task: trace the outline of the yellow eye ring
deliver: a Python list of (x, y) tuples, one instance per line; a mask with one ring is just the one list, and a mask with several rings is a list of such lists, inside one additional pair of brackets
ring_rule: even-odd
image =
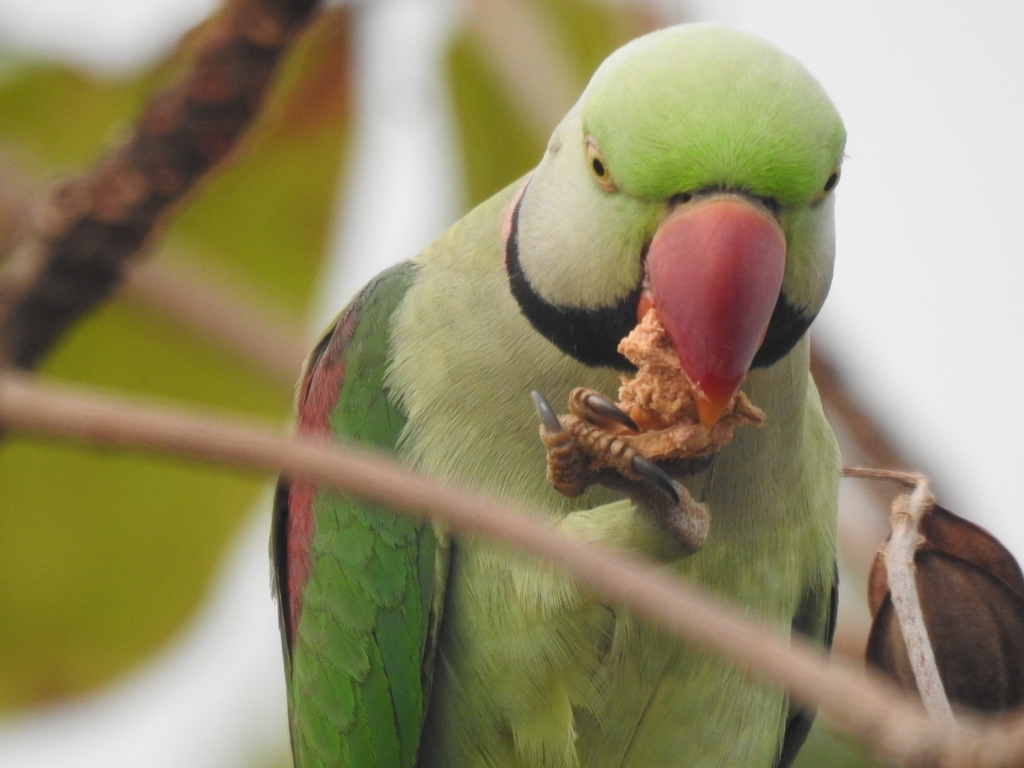
[(606, 191), (610, 192), (615, 190), (615, 184), (612, 178), (609, 168), (600, 151), (595, 141), (592, 137), (588, 137), (585, 144), (587, 163), (593, 175), (599, 186)]

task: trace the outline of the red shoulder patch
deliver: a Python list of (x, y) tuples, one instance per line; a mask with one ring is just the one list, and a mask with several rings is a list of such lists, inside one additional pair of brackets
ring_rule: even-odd
[[(296, 434), (304, 436), (320, 435), (327, 436), (331, 434), (330, 416), (336, 405), (344, 382), (345, 364), (344, 355), (356, 328), (361, 301), (358, 297), (350, 303), (334, 328), (321, 344), (307, 368), (300, 386)], [(291, 483), (288, 497), (287, 554), (287, 598), (290, 635), (289, 644), (294, 648), (295, 636), (302, 610), (302, 593), (309, 577), (309, 552), (314, 532), (313, 503), (318, 487), (307, 481), (297, 479)]]

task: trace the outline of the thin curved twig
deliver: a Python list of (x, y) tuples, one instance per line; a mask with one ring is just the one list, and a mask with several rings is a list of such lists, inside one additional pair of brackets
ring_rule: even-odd
[(93, 444), (189, 457), (224, 465), (274, 472), (280, 470), (366, 498), (373, 498), (420, 517), (433, 517), (461, 531), (500, 538), (568, 569), (602, 597), (659, 623), (679, 637), (713, 651), (791, 691), (799, 701), (818, 706), (839, 727), (868, 745), (878, 756), (901, 765), (937, 768), (1007, 768), (1024, 765), (1024, 721), (1018, 719), (1002, 726), (998, 721), (948, 723), (928, 719), (917, 704), (890, 684), (844, 663), (828, 663), (818, 650), (746, 620), (711, 595), (652, 566), (610, 550), (570, 539), (526, 512), (492, 502), (480, 496), (442, 486), (367, 451), (321, 439), (286, 439), (271, 429), (259, 429), (236, 420), (194, 416), (183, 411), (139, 405), (36, 383), (24, 375), (4, 374), (0, 376), (0, 424), (9, 430), (41, 434)]
[(908, 494), (902, 494), (894, 500), (892, 516), (893, 534), (884, 548), (884, 558), (893, 606), (897, 616), (917, 686), (926, 710), (931, 717), (952, 722), (953, 713), (940, 676), (934, 652), (923, 617), (916, 581), (915, 555), (920, 541), (919, 525), (921, 517), (935, 505), (925, 478)]
[(893, 534), (881, 549), (889, 591), (916, 684), (926, 710), (933, 719), (952, 723), (954, 718), (952, 709), (942, 681), (923, 615), (917, 586), (915, 556), (922, 539), (920, 525), (922, 518), (930, 512), (935, 504), (928, 478), (922, 473), (870, 468), (844, 468), (843, 473), (845, 477), (894, 481), (911, 491), (893, 499), (890, 520)]

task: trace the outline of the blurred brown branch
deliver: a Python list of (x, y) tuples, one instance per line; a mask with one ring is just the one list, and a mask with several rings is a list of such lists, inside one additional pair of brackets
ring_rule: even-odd
[(0, 151), (0, 263), (4, 259), (19, 240), (23, 237), (29, 226), (34, 198), (34, 188), (29, 176), (6, 152)]
[(170, 207), (196, 186), (197, 181), (235, 148), (260, 107), (281, 56), (316, 6), (316, 0), (232, 0), (198, 42), (193, 65), (181, 80), (152, 97), (130, 133), (86, 174), (58, 184), (36, 215), (32, 227), (0, 270), (0, 364), (32, 368), (70, 325), (108, 296), (121, 279), (127, 263), (137, 256)]
[[(237, 281), (216, 273), (196, 259), (177, 251), (170, 253), (163, 248), (156, 258), (144, 261), (131, 259), (121, 276), (120, 295), (127, 301), (146, 311), (154, 311), (188, 331), (213, 341), (258, 372), (291, 391), (298, 378), (307, 350), (300, 330), (281, 313), (272, 309), (273, 302), (266, 297), (244, 290)], [(37, 180), (0, 154), (0, 263), (29, 227)]]
[(901, 765), (940, 768), (1006, 768), (1024, 765), (1024, 723), (1020, 719), (975, 721), (965, 718), (954, 725), (927, 720), (917, 704), (889, 684), (844, 663), (828, 663), (816, 649), (750, 622), (695, 586), (664, 574), (663, 570), (613, 551), (580, 542), (557, 532), (527, 512), (488, 501), (481, 496), (447, 488), (364, 450), (315, 439), (287, 439), (271, 431), (226, 418), (200, 417), (178, 410), (140, 405), (35, 383), (21, 374), (0, 375), (0, 423), (9, 430), (54, 436), (95, 445), (112, 446), (201, 459), (219, 464), (271, 472), (279, 470), (367, 498), (373, 498), (420, 517), (432, 518), (466, 533), (496, 537), (568, 569), (602, 597), (657, 622), (680, 637), (711, 650), (788, 689), (802, 702), (818, 706), (843, 730), (866, 743), (879, 756)]

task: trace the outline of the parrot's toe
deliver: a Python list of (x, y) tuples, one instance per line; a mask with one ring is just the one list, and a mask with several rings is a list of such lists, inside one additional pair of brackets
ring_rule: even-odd
[(680, 492), (679, 501), (667, 509), (659, 509), (653, 506), (648, 511), (653, 514), (656, 524), (669, 535), (678, 549), (677, 556), (686, 556), (699, 550), (705, 544), (710, 528), (710, 516), (706, 507), (693, 499), (685, 488), (679, 487)]
[[(591, 390), (579, 388), (570, 394), (570, 414), (559, 417), (548, 401), (536, 390), (531, 395), (540, 423), (540, 437), (547, 451), (547, 477), (553, 488), (572, 499), (596, 483), (624, 494), (635, 502), (639, 510), (664, 533), (654, 555), (673, 558), (693, 553), (703, 546), (709, 530), (709, 516), (705, 507), (694, 500), (687, 491), (662, 468), (630, 446), (626, 432), (638, 432), (631, 418), (605, 397)], [(675, 462), (673, 468), (685, 476), (709, 467), (713, 457), (704, 457), (694, 462)]]

